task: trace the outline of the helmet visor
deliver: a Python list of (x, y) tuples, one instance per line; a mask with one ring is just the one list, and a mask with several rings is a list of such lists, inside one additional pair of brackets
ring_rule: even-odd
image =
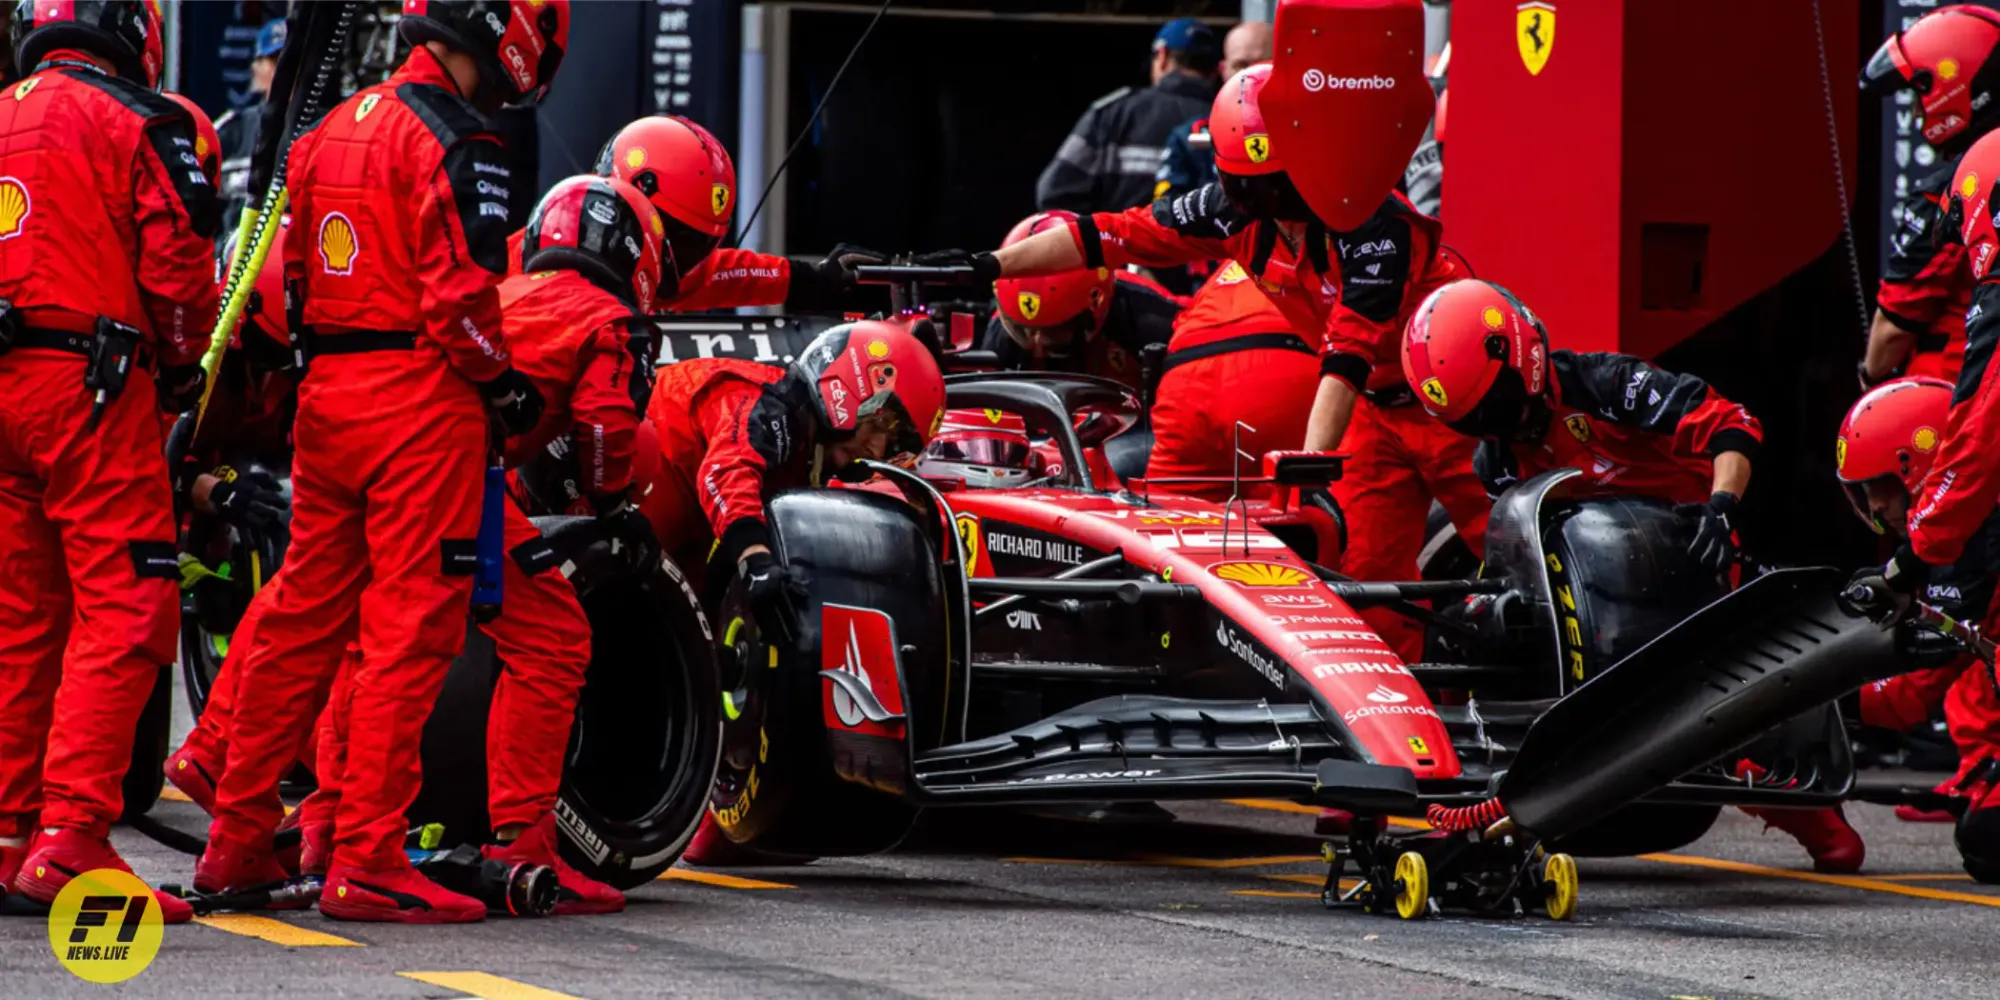
[(928, 450), (925, 458), (982, 466), (1015, 469), (1028, 469), (1030, 464), (1031, 449), (1025, 441), (991, 437), (939, 439)]
[(1928, 92), (1930, 81), (1929, 73), (1916, 74), (1921, 80), (1905, 76), (1902, 66), (1906, 65), (1901, 48), (1900, 35), (1894, 35), (1885, 40), (1867, 62), (1861, 74), (1861, 87), (1864, 93), (1881, 95), (1904, 89), (1916, 89), (1919, 93)]

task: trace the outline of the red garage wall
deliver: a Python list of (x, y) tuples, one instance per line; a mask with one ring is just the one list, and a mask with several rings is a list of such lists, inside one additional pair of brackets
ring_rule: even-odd
[(1822, 254), (1839, 236), (1842, 217), (1828, 113), (1838, 121), (1849, 198), (1853, 197), (1858, 12), (1851, 3), (1820, 3), (1827, 72), (1822, 78), (1813, 0), (1553, 0), (1555, 32), (1541, 73), (1530, 74), (1517, 43), (1517, 4), (1503, 0), (1461, 0), (1453, 10), (1452, 121), (1446, 156), (1445, 220), (1448, 240), (1463, 251), (1479, 274), (1510, 287), (1546, 319), (1556, 346), (1656, 355)]

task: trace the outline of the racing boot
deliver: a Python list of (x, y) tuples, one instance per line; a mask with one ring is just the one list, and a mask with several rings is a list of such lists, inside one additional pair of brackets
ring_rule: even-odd
[(164, 768), (165, 780), (208, 814), (213, 815), (217, 781), (221, 771), (221, 762), (196, 749), (191, 740), (169, 757)]
[(325, 877), (328, 871), (333, 848), (333, 815), (336, 797), (322, 788), (311, 793), (287, 816), (277, 829), (297, 828), (300, 832), (299, 842), (288, 853), (281, 850), (280, 860), (295, 868), (299, 874)]
[[(12, 887), (16, 893), (44, 904), (51, 904), (64, 886), (77, 876), (93, 870), (108, 868), (133, 874), (131, 868), (105, 838), (77, 828), (61, 827), (41, 830), (33, 840)], [(193, 908), (183, 899), (154, 890), (153, 895), (161, 907), (164, 924), (188, 923), (194, 916)]]
[(558, 915), (573, 915), (615, 913), (624, 909), (626, 901), (621, 892), (574, 869), (560, 856), (554, 815), (549, 813), (509, 843), (487, 845), (481, 850), (485, 857), (511, 864), (525, 863), (550, 867), (556, 871), (559, 883), (558, 901), (554, 912)]
[(342, 920), (425, 924), (464, 923), (484, 921), (488, 907), (479, 900), (443, 888), (416, 871), (404, 856), (391, 859), (385, 869), (369, 871), (337, 860), (332, 864), (317, 906), (325, 917)]
[[(291, 875), (271, 851), (219, 840), (211, 840), (196, 866), (193, 884), (196, 891), (210, 895), (247, 890), (286, 881)], [(307, 905), (308, 900), (297, 899), (286, 902), (270, 904), (269, 909), (296, 909)]]
[(1785, 809), (1743, 806), (1741, 811), (1790, 835), (1806, 848), (1813, 860), (1815, 871), (1824, 874), (1852, 874), (1859, 871), (1865, 858), (1865, 845), (1859, 833), (1848, 823), (1840, 806), (1815, 809)]
[[(1953, 812), (1943, 809), (1923, 809), (1908, 803), (1894, 807), (1894, 815), (1900, 821), (1914, 823), (1955, 823), (1958, 817)], [(1951, 797), (1956, 797), (1963, 794), (1954, 780), (1948, 779), (1933, 788), (1935, 794)]]

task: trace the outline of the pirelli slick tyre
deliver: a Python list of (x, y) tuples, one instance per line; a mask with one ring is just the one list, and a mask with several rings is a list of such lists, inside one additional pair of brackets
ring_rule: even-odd
[[(903, 795), (909, 781), (903, 712), (890, 724), (865, 719), (827, 668), (861, 678), (871, 697), (896, 706), (933, 704), (924, 685), (945, 671), (926, 667), (944, 661), (946, 623), (939, 557), (903, 500), (865, 490), (803, 490), (781, 494), (771, 503), (769, 518), (776, 552), (804, 584), (799, 642), (788, 648), (774, 648), (758, 630), (739, 580), (723, 594), (719, 614), (725, 714), (723, 755), (711, 796), (711, 809), (729, 839), (770, 853), (806, 857), (866, 854), (890, 849), (908, 833), (918, 811)], [(854, 631), (828, 629), (824, 623), (837, 619), (888, 629), (888, 646), (870, 645), (864, 657)], [(895, 692), (898, 659), (913, 690)], [(837, 720), (860, 719), (851, 727)]]
[[(704, 811), (719, 752), (721, 709), (711, 628), (685, 575), (668, 559), (640, 579), (603, 568), (608, 552), (599, 545), (568, 557), (586, 566), (573, 577), (592, 629), (592, 654), (570, 739), (564, 781), (556, 807), (563, 857), (585, 874), (625, 890), (644, 885), (673, 864), (686, 847)], [(499, 667), (490, 640), (474, 628), (425, 728), (423, 740), (424, 786), (409, 815), (412, 823), (443, 822), (450, 841), (479, 841), (489, 833), (485, 751), (489, 706)], [(595, 530), (588, 518), (537, 518), (538, 527), (561, 547), (565, 533), (577, 538)]]

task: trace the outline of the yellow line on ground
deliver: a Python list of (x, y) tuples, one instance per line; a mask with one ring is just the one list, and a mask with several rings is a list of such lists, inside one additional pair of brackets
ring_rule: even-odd
[(681, 868), (670, 868), (658, 877), (662, 880), (673, 880), (693, 882), (725, 888), (750, 890), (795, 889), (795, 885), (758, 880), (706, 871)]
[(287, 947), (364, 947), (362, 943), (267, 917), (238, 913), (225, 913), (195, 918), (197, 923), (235, 934), (261, 939)]
[(1321, 894), (1316, 892), (1305, 892), (1262, 890), (1233, 890), (1232, 895), (1270, 898), (1321, 899)]
[[(1323, 885), (1325, 881), (1324, 875), (1301, 874), (1265, 874), (1258, 877), (1268, 880), (1319, 886)], [(1342, 878), (1341, 887), (1346, 888), (1359, 883), (1359, 878)]]
[(1937, 901), (1956, 902), (2000, 908), (2000, 896), (1949, 891), (1860, 876), (1827, 875), (1819, 873), (1772, 868), (1759, 865), (1705, 857), (1669, 854), (1649, 854), (1638, 856), (1645, 860), (1803, 881), (1913, 897)]
[(1225, 859), (1212, 859), (1142, 855), (1134, 858), (1106, 859), (1034, 857), (1029, 856), (1000, 858), (1005, 863), (1126, 866), (1207, 869), (1227, 869), (1313, 862), (1321, 862), (1320, 857), (1309, 855), (1294, 855)]
[(1882, 874), (1867, 876), (1870, 878), (1883, 881), (1973, 881), (1972, 876), (1964, 873), (1909, 873), (1905, 874)]
[(397, 972), (399, 976), (456, 991), (484, 1000), (582, 1000), (573, 995), (524, 984), (482, 972), (459, 971), (455, 972)]
[[(1317, 816), (1322, 812), (1321, 808), (1281, 800), (1259, 799), (1227, 799), (1222, 801), (1228, 804), (1254, 809)], [(1398, 817), (1387, 817), (1388, 826), (1404, 829), (1417, 830), (1427, 830), (1431, 828), (1429, 824), (1421, 820)]]
[(159, 794), (159, 799), (182, 802), (192, 802), (191, 798), (177, 788), (170, 784), (164, 784)]

